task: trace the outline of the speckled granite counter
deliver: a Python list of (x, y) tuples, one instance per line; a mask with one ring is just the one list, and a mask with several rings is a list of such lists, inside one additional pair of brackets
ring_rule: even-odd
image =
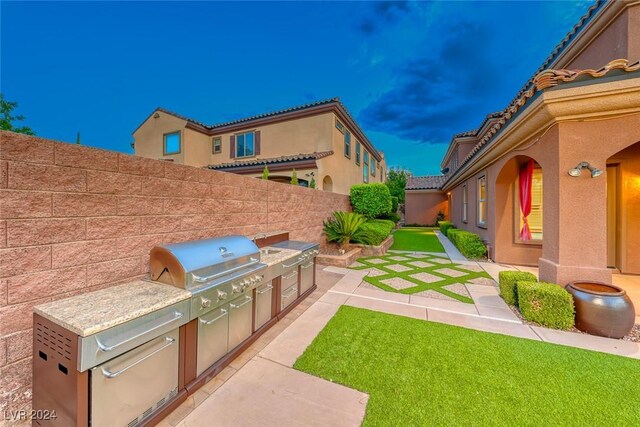
[[(296, 250), (279, 248), (271, 246), (268, 246), (261, 249), (261, 259), (260, 262), (268, 265), (268, 267), (299, 255), (302, 251)], [(267, 250), (276, 251), (270, 254), (264, 254), (262, 251)]]
[(157, 310), (187, 299), (191, 297), (191, 293), (173, 286), (141, 280), (137, 280), (128, 283), (36, 306), (33, 312), (83, 337), (88, 336)]

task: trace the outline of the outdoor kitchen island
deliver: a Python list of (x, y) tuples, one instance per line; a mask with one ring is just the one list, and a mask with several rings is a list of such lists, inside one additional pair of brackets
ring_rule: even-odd
[(315, 259), (317, 244), (288, 241), (288, 233), (271, 233), (251, 240), (240, 235), (158, 246), (151, 250), (150, 279), (139, 280), (34, 307), (33, 385), (33, 411), (55, 411), (56, 419), (34, 421), (34, 425), (83, 426), (135, 426), (156, 424), (199, 388), (218, 373), (296, 305), (315, 290)]

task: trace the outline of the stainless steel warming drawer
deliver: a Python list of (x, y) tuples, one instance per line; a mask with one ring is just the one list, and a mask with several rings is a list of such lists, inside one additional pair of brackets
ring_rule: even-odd
[(300, 294), (303, 294), (313, 286), (314, 282), (314, 273), (315, 263), (313, 259), (311, 259), (302, 264), (300, 268)]
[(254, 321), (255, 325), (254, 330), (257, 330), (269, 321), (272, 316), (272, 310), (273, 286), (271, 282), (269, 282), (256, 289)]

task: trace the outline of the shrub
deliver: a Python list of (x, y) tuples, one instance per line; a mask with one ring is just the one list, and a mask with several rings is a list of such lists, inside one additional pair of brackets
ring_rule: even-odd
[(395, 224), (393, 221), (381, 219), (375, 220), (370, 220), (364, 223), (361, 227), (363, 231), (367, 233), (368, 236), (370, 236), (370, 243), (366, 242), (361, 242), (356, 236), (351, 242), (368, 244), (374, 245), (378, 245), (388, 237), (395, 226)]
[(290, 183), (292, 185), (299, 185), (299, 182), (295, 168), (292, 171), (292, 175)]
[(445, 221), (445, 219), (446, 217), (444, 212), (442, 211), (438, 211), (436, 219), (435, 224), (439, 224), (441, 221)]
[(369, 184), (361, 184), (352, 186), (350, 190), (350, 197), (354, 212), (361, 214), (371, 219), (387, 214), (392, 210), (392, 202), (388, 187), (384, 184), (380, 183), (371, 183)]
[(537, 277), (531, 273), (518, 271), (501, 271), (499, 274), (499, 282), (500, 294), (506, 303), (512, 305), (517, 305), (517, 281), (537, 281)]
[(365, 217), (356, 213), (338, 211), (333, 213), (333, 217), (323, 222), (324, 232), (329, 242), (337, 242), (343, 248), (348, 249), (350, 241), (357, 241), (368, 244), (374, 241), (374, 236), (368, 231), (363, 229), (363, 225), (367, 221)]
[(395, 213), (389, 213), (385, 215), (382, 215), (379, 219), (389, 220), (394, 222), (395, 223), (399, 222), (401, 218), (399, 214)]
[(517, 288), (518, 304), (521, 314), (525, 319), (551, 328), (560, 329), (570, 329), (574, 324), (574, 307), (573, 296), (559, 285), (548, 283), (532, 281), (517, 281)]
[(438, 224), (439, 227), (441, 232), (446, 236), (448, 236), (448, 230), (456, 227), (451, 222), (447, 221), (440, 221)]
[(398, 209), (399, 201), (398, 197), (394, 196), (391, 196), (392, 206), (390, 212), (392, 214), (396, 214)]
[(268, 167), (265, 163), (265, 166), (263, 170), (262, 179), (264, 180), (268, 180), (269, 178), (269, 172)]
[(447, 231), (447, 236), (450, 240), (460, 251), (466, 258), (480, 258), (486, 255), (487, 249), (481, 238), (476, 234), (464, 230), (460, 230), (453, 228), (449, 228)]

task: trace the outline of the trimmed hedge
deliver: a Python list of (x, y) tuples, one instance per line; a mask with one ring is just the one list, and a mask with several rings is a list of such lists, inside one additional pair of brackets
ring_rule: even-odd
[(485, 256), (487, 252), (487, 248), (481, 238), (476, 234), (463, 230), (452, 228), (447, 229), (447, 236), (450, 240), (460, 251), (466, 258), (480, 258)]
[(399, 204), (399, 198), (396, 196), (391, 196), (392, 206), (390, 213), (393, 214), (397, 214), (397, 212)]
[(399, 214), (395, 213), (388, 213), (390, 214), (383, 215), (378, 218), (378, 219), (389, 220), (394, 222), (395, 223), (399, 222), (401, 218)]
[(455, 227), (452, 222), (446, 221), (440, 221), (438, 224), (439, 227), (441, 232), (446, 236), (448, 236), (448, 231), (451, 229), (455, 229)]
[[(395, 224), (392, 220), (377, 219), (375, 220), (370, 220), (361, 225), (360, 228), (364, 233), (371, 238), (371, 245), (375, 246), (381, 244), (391, 233), (391, 231), (395, 228)], [(354, 239), (353, 243), (361, 243)]]
[(499, 274), (499, 281), (500, 295), (507, 304), (513, 305), (517, 305), (517, 281), (526, 281), (533, 282), (537, 281), (537, 277), (530, 272), (512, 271), (501, 271)]
[(354, 212), (359, 213), (371, 219), (390, 213), (392, 208), (392, 202), (391, 195), (387, 186), (382, 183), (372, 183), (368, 184), (360, 184), (352, 186), (350, 190), (350, 199)]
[(518, 306), (523, 317), (527, 320), (555, 329), (569, 329), (574, 326), (574, 304), (573, 297), (565, 289), (558, 285), (549, 283), (530, 281), (518, 281), (517, 286)]

